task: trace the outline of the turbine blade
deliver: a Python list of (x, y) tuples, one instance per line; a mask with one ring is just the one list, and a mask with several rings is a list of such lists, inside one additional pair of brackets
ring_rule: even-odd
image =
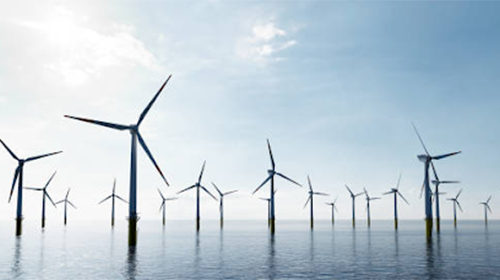
[(300, 187), (302, 187), (302, 185), (291, 179), (284, 175), (280, 173), (276, 172), (275, 174), (287, 180)]
[(410, 204), (409, 203), (403, 195), (398, 191), (397, 193), (409, 206)]
[(228, 195), (236, 192), (239, 190), (234, 190), (224, 193), (224, 195)]
[(75, 209), (77, 209), (77, 208), (73, 203), (68, 200), (67, 203)]
[(71, 116), (69, 115), (65, 115), (64, 117), (77, 120), (94, 124), (110, 128), (120, 130), (127, 130), (131, 127), (123, 125), (107, 122), (106, 122), (95, 120), (84, 118)]
[(492, 212), (490, 207), (487, 203), (486, 206), (490, 213), (492, 213)]
[(456, 202), (458, 207), (459, 207), (460, 211), (463, 212), (463, 210), (459, 202), (458, 201), (454, 201)]
[(268, 178), (255, 189), (252, 194), (254, 194), (263, 186), (271, 179), (273, 175), (269, 175)]
[(165, 201), (170, 201), (179, 199), (176, 197), (172, 197), (174, 198), (166, 198)]
[(215, 200), (217, 201), (217, 198), (208, 191), (205, 187), (200, 185), (201, 188)]
[(425, 178), (424, 181), (422, 185), (419, 198), (422, 198), (423, 193), (425, 186)]
[(169, 75), (169, 76), (160, 88), (153, 98), (146, 107), (141, 114), (138, 121), (137, 125), (140, 125), (143, 120), (147, 114), (158, 97), (168, 82), (172, 76), (173, 75)]
[(459, 199), (458, 198), (460, 195), (462, 191), (462, 189), (460, 189), (460, 190), (456, 196), (455, 199)]
[(115, 197), (123, 202), (128, 204), (129, 202), (126, 200), (117, 195), (115, 195)]
[(158, 191), (163, 201), (164, 200), (166, 199), (164, 197), (160, 190), (159, 188)]
[(416, 127), (412, 121), (412, 125), (414, 129), (414, 130), (418, 137), (421, 144), (425, 151), (427, 155), (427, 156), (431, 156), (430, 155), (420, 135)]
[(436, 180), (439, 184), (439, 178), (436, 171), (435, 167), (432, 161), (431, 160), (430, 164), (434, 174)]
[(165, 199), (161, 204), (160, 209), (159, 207), (159, 211), (160, 213), (162, 209), (165, 205)]
[(114, 195), (111, 195), (107, 197), (100, 201), (98, 204), (101, 204), (112, 197)]
[(5, 148), (14, 159), (19, 160), (19, 159), (9, 147), (0, 139), (0, 142)]
[(28, 158), (24, 161), (27, 162), (32, 161), (42, 158), (54, 155), (61, 153), (62, 153), (62, 151), (59, 151), (55, 152), (46, 154), (33, 157)]
[(392, 192), (394, 191), (391, 191), (383, 193), (383, 195), (386, 195), (394, 193)]
[(202, 166), (202, 168), (199, 176), (198, 183), (199, 185), (201, 182), (204, 171), (206, 163), (206, 160), (205, 160)]
[(364, 194), (364, 192), (363, 192), (356, 194), (355, 197), (359, 196)]
[(459, 181), (442, 181), (439, 183), (446, 184), (457, 184), (461, 182)]
[(306, 201), (306, 203), (305, 203), (303, 208), (305, 208), (311, 199), (311, 195), (309, 195), (308, 199)]
[(56, 204), (54, 202), (48, 193), (48, 192), (45, 191), (45, 194), (50, 201), (54, 206), (55, 207), (57, 208)]
[(457, 151), (459, 152), (455, 152), (442, 155), (432, 157), (432, 159), (438, 160), (441, 159), (451, 156), (456, 155), (461, 153), (461, 151)]
[(346, 184), (345, 186), (351, 195), (352, 196), (354, 196), (354, 194), (351, 190)]
[(44, 189), (47, 188), (50, 183), (56, 174), (57, 172), (56, 170), (47, 182), (44, 187)]
[(335, 211), (338, 213), (339, 212), (336, 206), (335, 205), (333, 206)]
[(154, 158), (140, 134), (141, 133), (137, 133), (138, 139), (140, 144), (143, 148), (146, 153), (157, 170), (161, 176), (166, 185), (169, 186), (169, 184), (160, 168), (156, 162)]
[(491, 195), (487, 200), (486, 203), (487, 204), (488, 204), (492, 197)]
[(335, 204), (337, 202), (338, 196), (337, 196), (334, 201), (333, 203)]
[(312, 186), (309, 175), (307, 176), (309, 188), (311, 192), (313, 191)]
[(268, 149), (271, 161), (273, 171), (274, 169), (275, 171), (275, 163), (272, 152), (269, 140), (268, 138), (267, 141)]
[(20, 166), (19, 165), (16, 169), (14, 176), (13, 182), (12, 185), (10, 192), (9, 198), (8, 202), (10, 203), (15, 187), (16, 182), (18, 177), (19, 177), (20, 170)]
[(221, 197), (224, 195), (212, 181), (212, 184)]
[(64, 202), (67, 200), (61, 200), (57, 202), (54, 204), (59, 204)]
[(68, 197), (70, 192), (70, 188), (69, 188), (65, 197), (66, 201)]
[(192, 185), (192, 186), (186, 188), (182, 190), (177, 193), (178, 194), (182, 193), (195, 187), (196, 187), (196, 185)]
[(314, 195), (329, 196), (329, 194), (318, 192), (313, 192)]
[(43, 188), (39, 188), (29, 187), (23, 187), (23, 189), (31, 190), (38, 191), (43, 191)]
[(116, 184), (116, 178), (114, 178), (113, 185), (112, 194), (114, 195), (115, 194)]
[(397, 184), (396, 190), (400, 189), (399, 188), (402, 175), (402, 173), (400, 172)]

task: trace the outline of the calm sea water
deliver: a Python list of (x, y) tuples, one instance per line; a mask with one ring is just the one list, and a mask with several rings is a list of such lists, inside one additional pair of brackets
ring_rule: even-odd
[(127, 223), (121, 220), (112, 231), (108, 223), (100, 222), (71, 223), (65, 228), (50, 219), (48, 228), (42, 232), (36, 222), (25, 223), (24, 235), (20, 238), (14, 238), (14, 223), (2, 222), (0, 230), (0, 279), (500, 279), (500, 222), (493, 221), (486, 227), (482, 221), (460, 221), (458, 229), (454, 229), (451, 222), (444, 221), (440, 235), (435, 235), (430, 243), (426, 241), (423, 221), (400, 221), (400, 231), (394, 232), (391, 221), (373, 221), (371, 229), (367, 228), (362, 220), (353, 231), (349, 221), (338, 221), (334, 227), (327, 221), (317, 221), (314, 231), (309, 230), (307, 221), (278, 221), (276, 235), (272, 238), (267, 229), (266, 221), (227, 221), (222, 232), (218, 227), (218, 221), (203, 221), (201, 232), (196, 234), (193, 221), (170, 221), (163, 231), (160, 221), (140, 221), (139, 244), (134, 250), (127, 246)]

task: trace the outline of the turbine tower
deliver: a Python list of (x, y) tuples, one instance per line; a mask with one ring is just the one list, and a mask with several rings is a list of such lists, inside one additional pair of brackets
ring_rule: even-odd
[(180, 191), (177, 193), (179, 194), (186, 191), (191, 189), (196, 188), (196, 230), (199, 231), (200, 229), (200, 188), (202, 189), (208, 194), (215, 200), (217, 200), (216, 197), (211, 194), (205, 187), (201, 185), (201, 182), (205, 167), (206, 161), (204, 161), (198, 181), (195, 184)]
[(304, 206), (304, 209), (310, 201), (310, 226), (312, 230), (314, 226), (314, 221), (313, 208), (314, 210), (313, 204), (314, 206), (313, 200), (313, 196), (315, 195), (328, 196), (328, 194), (319, 192), (314, 192), (312, 186), (309, 175), (307, 177), (309, 188), (309, 193), (308, 191), (309, 196)]
[(159, 188), (158, 191), (162, 199), (162, 203), (159, 210), (163, 212), (162, 215), (162, 223), (164, 227), (166, 223), (166, 201), (170, 201), (178, 199), (175, 197), (171, 198), (167, 198), (163, 196), (163, 195)]
[(65, 117), (102, 126), (122, 131), (125, 130), (129, 131), (131, 135), (131, 156), (130, 179), (130, 190), (129, 197), (130, 201), (129, 206), (129, 245), (132, 246), (136, 245), (137, 241), (137, 223), (139, 218), (137, 214), (137, 140), (161, 176), (166, 185), (169, 185), (166, 179), (142, 137), (139, 131), (139, 127), (156, 100), (170, 79), (172, 75), (170, 75), (163, 84), (150, 102), (143, 111), (136, 124), (126, 125), (112, 123), (65, 115)]
[(18, 165), (15, 171), (14, 177), (9, 197), (9, 204), (13, 194), (16, 181), (18, 182), (17, 208), (16, 215), (16, 236), (20, 236), (22, 233), (22, 222), (23, 218), (22, 211), (23, 187), (23, 172), (24, 164), (32, 161), (53, 155), (59, 154), (63, 152), (61, 151), (55, 152), (37, 156), (31, 157), (24, 159), (19, 158), (0, 138), (0, 142), (5, 148), (8, 152), (18, 163)]
[(397, 204), (397, 200), (398, 194), (405, 203), (409, 205), (409, 203), (400, 192), (399, 189), (401, 178), (401, 174), (400, 174), (396, 188), (391, 188), (391, 190), (385, 193), (383, 193), (383, 195), (394, 194), (394, 224), (396, 231), (398, 228), (398, 219)]
[(458, 181), (450, 181), (444, 180), (442, 182), (439, 178), (435, 169), (433, 169), (435, 180), (432, 180), (432, 182), (435, 186), (434, 196), (435, 200), (436, 214), (436, 229), (438, 233), (440, 230), (440, 206), (439, 195), (444, 193), (439, 192), (439, 186), (442, 184), (454, 184), (461, 183)]
[(300, 187), (302, 185), (298, 183), (284, 175), (276, 171), (275, 164), (270, 144), (267, 138), (267, 144), (271, 162), (272, 169), (268, 170), (268, 176), (262, 184), (256, 188), (252, 194), (254, 194), (261, 188), (270, 180), (270, 229), (272, 234), (276, 233), (275, 232), (275, 207), (274, 192), (275, 194), (274, 187), (274, 176), (276, 175)]
[(352, 199), (352, 226), (355, 227), (355, 199), (356, 197), (361, 195), (365, 193), (363, 192), (356, 194), (354, 194), (351, 190), (346, 184), (345, 186), (349, 192)]
[(111, 195), (105, 198), (97, 204), (101, 204), (104, 202), (109, 199), (111, 199), (112, 203), (111, 216), (111, 226), (114, 227), (115, 221), (115, 198), (116, 198), (128, 204), (128, 203), (126, 200), (115, 194), (116, 184), (116, 179), (114, 179), (113, 187)]
[(488, 210), (491, 214), (492, 213), (491, 209), (489, 205), (489, 201), (491, 200), (492, 196), (491, 196), (484, 202), (480, 202), (480, 204), (484, 205), (485, 219), (485, 223), (487, 226), (488, 222), (488, 214), (487, 216)]
[(369, 228), (371, 225), (370, 208), (370, 201), (375, 200), (377, 200), (381, 198), (379, 197), (370, 197), (366, 189), (364, 187), (364, 192), (366, 197), (366, 201), (367, 205), (366, 204), (367, 216), (367, 224)]
[(68, 204), (75, 209), (77, 209), (71, 201), (70, 202), (68, 198), (69, 196), (70, 190), (69, 188), (64, 199), (59, 201), (55, 203), (56, 205), (62, 203), (64, 203), (64, 225), (67, 225), (67, 206)]
[[(271, 218), (270, 213), (271, 209), (270, 204), (271, 199), (269, 198), (258, 198), (265, 201), (267, 201), (267, 217), (268, 227), (270, 227), (270, 216)], [(277, 191), (277, 188), (274, 192), (275, 195)]]
[(25, 189), (37, 191), (41, 191), (42, 193), (42, 208), (41, 227), (44, 228), (45, 228), (45, 203), (46, 197), (48, 198), (55, 208), (57, 206), (51, 198), (47, 191), (47, 189), (50, 183), (56, 174), (56, 172), (55, 171), (43, 188), (37, 188), (29, 187), (25, 187)]
[(431, 166), (435, 173), (435, 168), (432, 160), (438, 160), (455, 155), (461, 153), (461, 151), (435, 156), (431, 156), (428, 151), (417, 129), (413, 123), (412, 124), (414, 130), (417, 135), (422, 146), (425, 152), (426, 153), (417, 156), (420, 161), (424, 163), (424, 179), (423, 186), (425, 189), (425, 211), (426, 231), (426, 235), (429, 241), (432, 236), (432, 223), (433, 218), (432, 211), (431, 191), (429, 181), (429, 167)]
[(337, 198), (336, 197), (334, 201), (329, 203), (324, 203), (326, 204), (330, 206), (331, 206), (332, 210), (332, 218), (331, 216), (332, 221), (332, 225), (333, 225), (335, 221), (335, 217), (334, 212), (336, 211), (338, 212), (336, 205)]
[(460, 204), (458, 200), (458, 198), (460, 195), (462, 191), (462, 188), (454, 198), (450, 198), (446, 199), (453, 202), (454, 224), (454, 228), (455, 227), (457, 226), (457, 222), (456, 207), (458, 206), (461, 212), (463, 212), (463, 211)]
[(224, 196), (237, 192), (237, 190), (233, 190), (228, 192), (222, 193), (214, 183), (212, 181), (212, 184), (216, 190), (219, 194), (220, 198), (220, 205), (219, 209), (220, 213), (220, 227), (223, 228), (223, 219), (224, 221), (223, 214), (223, 200)]

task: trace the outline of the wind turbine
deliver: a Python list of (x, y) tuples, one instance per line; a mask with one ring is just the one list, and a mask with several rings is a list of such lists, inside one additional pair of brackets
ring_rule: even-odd
[(97, 204), (101, 204), (104, 202), (109, 199), (111, 199), (112, 203), (111, 216), (111, 226), (114, 227), (115, 221), (115, 198), (116, 198), (126, 203), (128, 203), (126, 200), (115, 194), (116, 184), (116, 179), (114, 179), (113, 187), (111, 195), (105, 198)]
[(355, 226), (355, 199), (356, 197), (361, 195), (365, 193), (363, 192), (356, 194), (354, 194), (351, 190), (346, 184), (345, 186), (349, 192), (352, 199), (352, 224), (354, 228)]
[(131, 135), (131, 157), (130, 180), (130, 193), (129, 197), (130, 201), (129, 206), (129, 245), (131, 246), (136, 245), (137, 239), (137, 224), (138, 220), (137, 209), (137, 140), (142, 147), (161, 176), (166, 185), (169, 185), (159, 166), (157, 164), (154, 158), (142, 137), (139, 131), (140, 125), (167, 83), (170, 79), (172, 75), (170, 75), (160, 88), (153, 98), (143, 111), (138, 119), (137, 123), (129, 125), (124, 125), (100, 121), (66, 115), (65, 117), (102, 126), (118, 130), (128, 130)]
[(47, 197), (54, 206), (55, 207), (57, 206), (51, 198), (47, 191), (47, 188), (52, 180), (56, 174), (56, 172), (55, 171), (43, 188), (37, 188), (29, 187), (25, 187), (25, 189), (37, 191), (42, 191), (42, 216), (41, 225), (43, 229), (45, 226), (45, 198)]
[(203, 174), (205, 167), (206, 161), (204, 161), (198, 181), (195, 184), (180, 191), (177, 193), (179, 194), (186, 191), (191, 189), (196, 188), (196, 207), (197, 205), (196, 212), (196, 230), (199, 231), (200, 227), (200, 188), (202, 189), (215, 200), (217, 200), (216, 197), (211, 194), (205, 187), (201, 185), (201, 182)]
[(458, 181), (449, 181), (443, 180), (442, 182), (439, 178), (435, 169), (433, 169), (434, 174), (435, 178), (436, 179), (431, 182), (435, 185), (434, 198), (435, 196), (436, 210), (436, 229), (439, 233), (440, 229), (440, 206), (439, 195), (444, 193), (439, 192), (439, 185), (442, 184), (452, 184), (461, 183)]
[(324, 203), (332, 207), (332, 225), (334, 224), (335, 220), (334, 212), (336, 211), (338, 212), (337, 208), (335, 204), (336, 204), (337, 199), (336, 197), (334, 201), (329, 203)]
[(70, 201), (68, 199), (70, 191), (70, 189), (69, 188), (64, 199), (59, 201), (55, 203), (56, 205), (62, 203), (64, 203), (64, 225), (68, 224), (67, 223), (67, 206), (68, 204), (75, 209), (76, 209), (76, 206)]
[(370, 201), (375, 200), (377, 200), (381, 198), (379, 197), (370, 197), (366, 189), (364, 187), (364, 192), (366, 197), (366, 201), (367, 205), (366, 204), (367, 212), (367, 222), (369, 228), (371, 225), (370, 208)]
[(312, 186), (309, 175), (307, 176), (309, 188), (309, 195), (304, 207), (305, 208), (310, 201), (310, 224), (311, 230), (314, 226), (313, 203), (313, 196), (315, 195), (328, 196), (328, 194), (319, 192), (314, 192)]
[(458, 200), (458, 198), (460, 195), (462, 191), (462, 188), (454, 198), (450, 198), (446, 199), (453, 202), (454, 224), (455, 228), (457, 226), (457, 222), (456, 207), (458, 206), (461, 212), (463, 212), (463, 211), (460, 204)]
[(274, 176), (276, 175), (288, 181), (301, 187), (301, 184), (298, 183), (284, 175), (278, 172), (276, 172), (274, 159), (269, 141), (269, 139), (267, 139), (268, 150), (269, 152), (272, 168), (273, 169), (268, 170), (268, 176), (264, 182), (254, 190), (253, 195), (269, 181), (271, 182), (270, 193), (270, 225), (271, 233), (275, 233), (275, 209), (274, 192), (275, 194), (274, 187)]
[(461, 151), (435, 156), (431, 156), (428, 151), (417, 129), (413, 123), (412, 124), (414, 130), (417, 135), (422, 146), (425, 152), (426, 153), (417, 156), (420, 161), (424, 163), (424, 177), (423, 188), (425, 188), (425, 209), (426, 231), (426, 235), (429, 240), (432, 236), (432, 218), (433, 220), (432, 209), (431, 192), (429, 181), (429, 167), (430, 165), (435, 173), (435, 168), (432, 160), (438, 160), (461, 153)]
[(9, 203), (10, 203), (16, 182), (17, 179), (18, 183), (17, 207), (16, 216), (16, 235), (20, 236), (22, 232), (22, 222), (23, 218), (22, 211), (23, 186), (23, 168), (25, 163), (46, 157), (57, 154), (62, 153), (62, 151), (59, 151), (42, 155), (30, 157), (25, 159), (19, 158), (0, 138), (0, 142), (14, 159), (18, 161), (18, 165), (15, 171), (14, 177), (9, 197)]
[(212, 181), (212, 184), (216, 190), (219, 194), (220, 198), (220, 225), (222, 229), (223, 227), (223, 200), (224, 196), (237, 192), (237, 190), (233, 190), (228, 192), (222, 193), (214, 183)]
[(490, 214), (492, 212), (490, 207), (489, 204), (490, 199), (491, 201), (492, 196), (491, 196), (484, 202), (480, 202), (480, 204), (484, 205), (485, 215), (485, 224), (489, 223), (488, 222), (488, 219), (487, 214), (489, 210)]
[(391, 188), (391, 190), (389, 192), (383, 193), (383, 195), (394, 194), (394, 222), (395, 228), (397, 231), (398, 227), (398, 221), (397, 202), (397, 196), (399, 195), (404, 202), (409, 205), (409, 203), (400, 192), (399, 189), (401, 178), (401, 174), (400, 174), (396, 188)]
[(163, 226), (165, 226), (166, 220), (166, 201), (176, 200), (177, 199), (176, 197), (170, 198), (165, 198), (159, 188), (158, 191), (162, 199), (162, 203), (160, 207), (160, 211), (164, 210), (163, 211), (162, 216), (162, 220)]

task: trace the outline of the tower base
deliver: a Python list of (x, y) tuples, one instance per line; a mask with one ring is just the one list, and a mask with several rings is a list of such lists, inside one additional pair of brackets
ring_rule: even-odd
[(16, 230), (15, 232), (16, 236), (20, 236), (22, 233), (22, 222), (23, 218), (16, 218)]
[(129, 246), (136, 246), (137, 244), (137, 225), (138, 219), (136, 218), (129, 218), (129, 230), (128, 234), (129, 234), (128, 242)]

